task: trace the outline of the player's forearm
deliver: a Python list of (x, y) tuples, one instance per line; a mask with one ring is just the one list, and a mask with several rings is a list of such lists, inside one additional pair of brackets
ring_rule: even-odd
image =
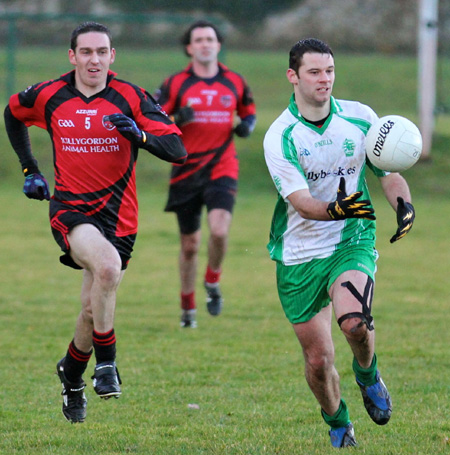
[(241, 122), (247, 123), (250, 133), (253, 132), (254, 129), (256, 125), (256, 116), (254, 115), (250, 115), (246, 117), (241, 119)]
[(248, 117), (242, 118), (240, 123), (234, 128), (234, 131), (236, 135), (243, 138), (247, 137), (251, 134), (254, 129), (256, 122), (256, 117), (253, 115), (249, 115)]
[(31, 144), (28, 132), (28, 129), (24, 123), (15, 118), (10, 109), (9, 105), (5, 107), (4, 115), (5, 125), (9, 140), (18, 157), (25, 175), (39, 172), (37, 160), (32, 156)]
[(146, 132), (144, 132), (146, 139), (145, 143), (140, 146), (145, 149), (162, 160), (178, 164), (182, 164), (186, 161), (187, 153), (183, 144), (179, 136), (175, 134), (156, 136)]
[(381, 184), (386, 198), (395, 211), (397, 208), (397, 197), (401, 197), (407, 202), (411, 203), (411, 196), (410, 192), (409, 187), (406, 181), (400, 174), (396, 173), (392, 173), (384, 177), (380, 178)]
[(323, 221), (329, 221), (330, 217), (327, 212), (328, 203), (312, 198), (308, 190), (298, 190), (288, 196), (288, 199), (297, 212), (305, 219), (309, 219)]

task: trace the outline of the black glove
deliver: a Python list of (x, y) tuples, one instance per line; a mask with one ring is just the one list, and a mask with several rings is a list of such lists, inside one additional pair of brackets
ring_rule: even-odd
[(363, 194), (359, 191), (347, 196), (345, 186), (345, 179), (341, 176), (336, 200), (328, 205), (327, 212), (332, 220), (340, 220), (350, 218), (362, 218), (371, 220), (375, 220), (374, 209), (370, 206), (371, 202), (368, 200), (361, 200), (357, 201)]
[(250, 127), (248, 123), (243, 121), (237, 125), (234, 129), (234, 133), (239, 137), (240, 137), (244, 138), (249, 136), (250, 134)]
[(179, 109), (173, 116), (173, 120), (177, 126), (182, 126), (187, 123), (193, 120), (194, 118), (194, 109), (190, 106), (184, 106)]
[(132, 119), (121, 113), (116, 113), (105, 117), (104, 121), (110, 121), (124, 137), (134, 144), (140, 146), (146, 142), (146, 136), (144, 132), (137, 127), (136, 123)]
[(411, 229), (415, 218), (415, 211), (413, 205), (407, 202), (404, 202), (403, 198), (399, 197), (397, 199), (398, 203), (397, 210), (397, 220), (398, 228), (394, 236), (390, 239), (390, 243), (393, 243), (398, 240), (405, 236)]
[(50, 200), (50, 193), (49, 186), (47, 181), (43, 175), (39, 173), (33, 173), (26, 176), (25, 182), (23, 187), (23, 191), (27, 197), (31, 199), (44, 200)]

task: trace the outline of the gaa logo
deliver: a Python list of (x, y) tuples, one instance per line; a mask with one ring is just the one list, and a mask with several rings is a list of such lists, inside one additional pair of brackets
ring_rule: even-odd
[(59, 119), (58, 121), (58, 125), (61, 127), (75, 127), (74, 122), (73, 124), (72, 120)]
[(104, 115), (102, 119), (102, 123), (105, 128), (110, 131), (114, 129), (115, 127), (115, 125), (109, 120), (109, 116), (108, 115)]
[(191, 106), (194, 105), (198, 105), (202, 104), (202, 99), (198, 97), (189, 97), (187, 101), (187, 105)]

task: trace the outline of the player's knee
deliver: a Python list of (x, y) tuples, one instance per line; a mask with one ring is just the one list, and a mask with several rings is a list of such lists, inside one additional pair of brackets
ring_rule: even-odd
[(199, 245), (197, 242), (193, 241), (191, 242), (185, 242), (182, 247), (181, 253), (186, 260), (192, 259), (194, 257), (198, 254), (199, 250)]
[(121, 272), (121, 261), (105, 261), (98, 266), (95, 273), (97, 280), (101, 283), (103, 287), (108, 288), (115, 288), (118, 284), (120, 280)]
[(185, 260), (190, 260), (198, 254), (200, 246), (201, 241), (200, 230), (192, 234), (182, 234), (181, 239), (181, 254)]
[(358, 317), (353, 317), (342, 321), (340, 326), (341, 330), (347, 338), (356, 341), (363, 341), (368, 335), (368, 329), (367, 325), (364, 320)]
[(305, 356), (305, 360), (307, 368), (309, 374), (314, 376), (317, 379), (321, 379), (326, 377), (328, 372), (333, 368), (334, 362), (334, 357), (331, 352), (327, 352), (323, 353), (316, 353), (312, 355)]
[(224, 224), (217, 224), (211, 228), (211, 230), (210, 234), (212, 239), (218, 242), (222, 242), (227, 240), (228, 234), (228, 226)]

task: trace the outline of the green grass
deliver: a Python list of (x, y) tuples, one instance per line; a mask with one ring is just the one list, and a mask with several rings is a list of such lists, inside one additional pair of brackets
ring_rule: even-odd
[[(71, 338), (78, 309), (81, 274), (58, 264), (59, 251), (50, 234), (46, 203), (28, 200), (21, 194), (22, 180), (18, 163), (3, 133), (0, 137), (2, 153), (0, 192), (0, 303), (0, 453), (9, 455), (74, 454), (135, 454), (292, 455), (337, 453), (329, 445), (329, 438), (317, 404), (304, 380), (301, 350), (279, 304), (275, 286), (274, 266), (265, 249), (276, 194), (263, 162), (261, 140), (269, 124), (285, 106), (291, 90), (284, 78), (286, 56), (279, 54), (228, 54), (227, 63), (247, 76), (258, 104), (258, 128), (247, 141), (237, 140), (242, 169), (239, 193), (223, 275), (224, 314), (214, 319), (206, 313), (200, 275), (197, 289), (200, 302), (197, 331), (179, 329), (177, 256), (178, 240), (174, 216), (163, 213), (169, 166), (142, 152), (139, 161), (140, 230), (133, 258), (119, 291), (116, 324), (118, 340), (118, 362), (124, 384), (121, 400), (100, 401), (88, 381), (88, 419), (83, 425), (69, 425), (61, 415), (60, 385), (54, 371)], [(412, 233), (392, 246), (388, 240), (395, 230), (395, 215), (381, 195), (377, 183), (370, 179), (378, 220), (379, 267), (373, 312), (377, 330), (377, 349), (381, 371), (394, 399), (394, 414), (387, 427), (376, 427), (366, 414), (352, 373), (350, 351), (338, 329), (334, 327), (337, 366), (359, 443), (353, 453), (405, 455), (450, 454), (450, 424), (449, 397), (448, 265), (450, 211), (447, 206), (450, 194), (449, 119), (441, 116), (437, 121), (432, 162), (420, 163), (404, 174), (411, 185), (417, 216)], [(415, 117), (414, 82), (403, 78), (415, 71), (414, 61), (381, 57), (368, 58), (343, 56), (338, 62), (338, 95), (371, 103), (382, 114), (393, 112)], [(128, 51), (118, 73), (143, 85), (147, 77), (155, 82), (185, 62), (180, 53), (149, 53), (148, 58), (135, 59), (143, 53)], [(51, 175), (51, 151), (46, 133), (31, 129), (37, 155), (47, 175)], [(37, 66), (32, 75), (24, 73), (26, 65), (22, 64), (18, 81), (22, 85), (54, 76), (51, 64)], [(205, 267), (205, 248), (203, 244), (199, 270)], [(35, 53), (25, 54), (30, 66)], [(60, 59), (49, 53), (47, 63)]]

